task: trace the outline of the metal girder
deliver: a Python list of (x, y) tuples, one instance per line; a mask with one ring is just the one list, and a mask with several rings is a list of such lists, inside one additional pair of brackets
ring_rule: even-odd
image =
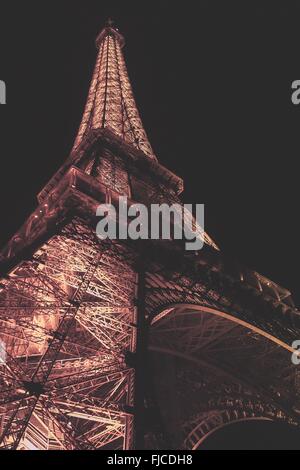
[[(109, 244), (97, 244), (91, 230), (78, 220), (78, 224), (72, 223), (57, 236), (42, 246), (34, 256), (32, 262), (28, 261), (19, 268), (7, 279), (5, 289), (0, 296), (0, 312), (1, 338), (7, 350), (7, 361), (0, 368), (7, 371), (5, 378), (7, 383), (0, 400), (2, 420), (2, 448), (16, 448), (30, 447), (30, 439), (36, 440), (39, 432), (36, 416), (45, 423), (51, 422), (51, 435), (64, 448), (99, 448), (114, 442), (125, 447), (125, 442), (129, 442), (128, 429), (132, 427), (132, 418), (124, 409), (133, 405), (132, 372), (125, 367), (124, 354), (135, 345), (135, 309), (134, 305), (135, 285), (135, 274), (129, 263), (127, 250), (114, 248)], [(97, 422), (102, 418), (102, 428), (97, 430), (98, 439), (93, 436), (93, 443), (85, 442), (80, 438), (69, 439), (67, 430), (68, 420), (86, 422), (91, 421), (92, 411)], [(100, 417), (106, 413), (122, 416), (122, 423), (112, 426), (112, 422)], [(78, 400), (81, 392), (89, 398), (72, 404), (74, 413), (70, 413), (70, 393)], [(68, 240), (71, 240), (69, 253), (61, 257), (59, 247), (61, 242), (64, 252), (68, 246)], [(89, 287), (94, 283), (101, 294), (95, 297), (95, 291)], [(54, 280), (53, 272), (60, 273)], [(43, 301), (43, 293), (49, 303)], [(30, 277), (33, 282), (23, 280)], [(73, 248), (81, 245), (81, 250)], [(57, 289), (52, 289), (54, 281)], [(19, 300), (20, 289), (23, 294)]]

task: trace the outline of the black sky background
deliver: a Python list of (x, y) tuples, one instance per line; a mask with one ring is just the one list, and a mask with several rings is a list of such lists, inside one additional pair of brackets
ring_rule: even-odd
[(300, 78), (300, 2), (187, 0), (183, 2), (167, 1), (114, 1), (88, 0), (77, 2), (69, 0), (51, 1), (1, 2), (0, 23), (0, 78), (7, 82), (8, 104), (0, 107), (0, 246), (9, 238), (35, 206), (35, 197), (70, 152), (81, 118), (96, 57), (94, 39), (108, 17), (113, 17), (126, 39), (125, 56), (136, 98), (150, 140), (161, 163), (185, 179), (185, 202), (206, 203), (206, 229), (222, 249), (235, 258), (290, 289), (300, 305), (298, 265), (299, 261), (299, 226), (298, 222), (300, 127), (300, 108), (291, 103), (291, 82)]

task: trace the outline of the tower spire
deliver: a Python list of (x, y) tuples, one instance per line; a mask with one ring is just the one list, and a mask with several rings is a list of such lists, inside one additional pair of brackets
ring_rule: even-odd
[(106, 23), (106, 26), (111, 27), (114, 25), (114, 20), (113, 22), (112, 18), (109, 17)]
[(96, 39), (96, 45), (98, 49), (98, 53), (96, 63), (85, 109), (79, 131), (73, 149), (74, 152), (91, 129), (102, 129), (107, 128), (123, 139), (126, 143), (130, 144), (142, 151), (151, 159), (156, 159), (144, 128), (136, 105), (125, 62), (122, 50), (125, 44), (124, 38), (120, 33), (114, 24), (113, 20), (109, 18), (105, 26)]

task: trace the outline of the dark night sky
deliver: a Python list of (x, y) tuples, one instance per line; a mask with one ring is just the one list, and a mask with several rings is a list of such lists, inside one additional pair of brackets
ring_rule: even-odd
[(161, 163), (184, 178), (186, 187), (185, 202), (206, 203), (206, 228), (221, 248), (242, 262), (292, 290), (300, 304), (298, 269), (299, 258), (298, 197), (298, 157), (300, 149), (300, 108), (291, 104), (291, 82), (300, 78), (299, 46), (300, 42), (300, 2), (233, 1), (138, 1), (61, 0), (56, 2), (29, 0), (25, 2), (2, 2), (0, 24), (0, 79), (7, 81), (8, 105), (0, 107), (0, 208), (1, 214), (0, 245), (18, 228), (35, 205), (35, 196), (67, 156), (71, 148), (81, 117), (96, 56), (94, 39), (108, 16), (112, 16), (127, 39), (125, 55), (137, 102), (151, 141)]

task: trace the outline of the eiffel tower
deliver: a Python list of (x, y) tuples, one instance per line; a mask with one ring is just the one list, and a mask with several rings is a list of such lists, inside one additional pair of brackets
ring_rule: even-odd
[(300, 337), (299, 311), (295, 308), (290, 292), (261, 275), (231, 261), (200, 228), (197, 235), (205, 242), (201, 252), (187, 252), (179, 240), (100, 241), (96, 235), (96, 209), (100, 203), (115, 203), (121, 195), (128, 197), (129, 202), (181, 204), (182, 180), (158, 162), (142, 124), (136, 105), (123, 56), (124, 38), (112, 22), (108, 22), (97, 38), (97, 60), (81, 125), (71, 154), (38, 196), (38, 206), (2, 251), (0, 281), (0, 448), (6, 450), (26, 450), (199, 449), (208, 436), (229, 423), (250, 419), (280, 421), (298, 427), (300, 420), (299, 374), (291, 361), (292, 342)]

